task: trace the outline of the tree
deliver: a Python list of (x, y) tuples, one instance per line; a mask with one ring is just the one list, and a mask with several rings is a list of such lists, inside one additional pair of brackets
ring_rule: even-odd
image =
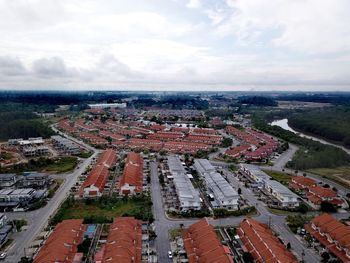
[(254, 259), (251, 253), (247, 252), (244, 252), (242, 256), (244, 263), (253, 263), (254, 261)]
[(286, 246), (286, 247), (289, 251), (291, 249), (291, 245), (289, 241)]
[(320, 209), (322, 212), (333, 213), (337, 212), (337, 207), (331, 203), (327, 201), (322, 201), (320, 207)]
[(309, 211), (309, 207), (304, 203), (301, 203), (298, 208), (298, 211), (303, 214), (307, 213)]
[(237, 191), (240, 196), (242, 193), (242, 189), (240, 188), (238, 188), (238, 191)]
[(328, 262), (328, 261), (330, 258), (330, 256), (328, 252), (324, 252), (321, 254), (322, 262)]

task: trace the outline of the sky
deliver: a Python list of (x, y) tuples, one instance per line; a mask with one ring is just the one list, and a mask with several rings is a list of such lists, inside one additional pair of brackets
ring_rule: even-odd
[(142, 0), (0, 0), (0, 89), (117, 90), (254, 90), (311, 90), (350, 91), (350, 0)]

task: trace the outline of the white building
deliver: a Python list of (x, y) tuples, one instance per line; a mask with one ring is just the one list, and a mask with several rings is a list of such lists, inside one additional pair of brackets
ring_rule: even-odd
[(288, 207), (294, 208), (299, 206), (300, 201), (299, 200), (299, 196), (292, 192), (289, 188), (278, 182), (274, 180), (268, 175), (261, 170), (258, 166), (243, 164), (241, 164), (241, 170), (240, 170), (243, 175), (247, 177), (251, 180), (256, 184), (267, 194), (273, 199), (278, 202), (278, 206), (285, 208)]
[(181, 211), (196, 210), (201, 209), (201, 201), (199, 191), (194, 188), (191, 181), (187, 175), (181, 161), (178, 156), (168, 156), (168, 164), (169, 170), (173, 178), (173, 181), (175, 186), (180, 208)]
[(127, 104), (125, 102), (123, 103), (104, 103), (92, 104), (88, 104), (88, 106), (92, 109), (97, 109), (114, 108), (126, 108)]
[(198, 173), (204, 180), (206, 184), (208, 190), (208, 194), (214, 197), (214, 199), (211, 203), (214, 208), (224, 208), (233, 210), (238, 208), (238, 204), (239, 196), (237, 192), (216, 170), (207, 159), (196, 159), (194, 165), (194, 166)]

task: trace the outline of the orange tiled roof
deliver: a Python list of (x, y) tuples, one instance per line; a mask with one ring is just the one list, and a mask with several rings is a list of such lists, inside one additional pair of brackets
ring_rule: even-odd
[(244, 219), (241, 223), (238, 230), (238, 234), (246, 248), (251, 253), (254, 258), (255, 262), (265, 262), (276, 263), (280, 262), (287, 263), (291, 263), (298, 262), (292, 253), (286, 249), (286, 248), (273, 233), (266, 224), (261, 223), (253, 219)]
[(102, 263), (141, 263), (142, 241), (142, 221), (135, 219), (131, 217), (121, 217), (115, 219), (110, 228), (106, 244), (103, 253), (104, 253)]
[(119, 188), (126, 184), (130, 185), (135, 186), (135, 192), (142, 192), (143, 178), (143, 159), (140, 154), (132, 152), (130, 152), (127, 157), (122, 177), (119, 183)]
[(83, 235), (86, 229), (82, 219), (72, 219), (70, 220), (65, 220), (58, 224), (57, 225), (54, 230), (39, 251), (37, 255), (34, 260), (34, 263), (55, 263), (57, 262), (68, 263), (72, 262), (77, 252), (77, 246), (81, 243)]
[(211, 226), (206, 218), (203, 219), (192, 225), (188, 229), (184, 230), (182, 234), (186, 251), (188, 257), (189, 263), (232, 263), (234, 262), (231, 256), (227, 253), (227, 249), (221, 243), (217, 236), (213, 227)]
[(293, 176), (292, 178), (292, 182), (301, 186), (305, 188), (308, 187), (315, 186), (317, 184), (316, 181), (310, 178), (302, 176)]

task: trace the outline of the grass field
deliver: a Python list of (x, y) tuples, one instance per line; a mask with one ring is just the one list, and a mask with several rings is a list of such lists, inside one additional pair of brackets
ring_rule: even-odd
[(148, 196), (140, 196), (138, 197), (124, 198), (108, 197), (104, 197), (98, 200), (79, 200), (69, 199), (61, 206), (59, 210), (53, 218), (51, 224), (55, 224), (66, 219), (77, 219), (81, 218), (90, 222), (88, 223), (100, 223), (111, 222), (115, 217), (124, 216), (132, 216), (145, 221), (153, 219), (152, 214), (152, 202)]
[(70, 171), (74, 169), (78, 162), (77, 158), (75, 157), (62, 157), (52, 162), (54, 163), (49, 164), (45, 167), (42, 169), (50, 172), (53, 172), (62, 173)]
[(308, 172), (316, 174), (329, 179), (335, 181), (339, 183), (344, 183), (350, 186), (350, 167), (348, 166), (341, 166), (343, 167), (331, 168), (323, 168), (311, 169), (307, 170)]
[(272, 214), (281, 215), (295, 215), (299, 213), (297, 212), (296, 212), (284, 210), (272, 208), (268, 208), (268, 209)]
[(275, 180), (283, 184), (284, 185), (288, 185), (291, 180), (291, 176), (283, 172), (268, 170), (264, 169), (263, 171), (270, 176)]

